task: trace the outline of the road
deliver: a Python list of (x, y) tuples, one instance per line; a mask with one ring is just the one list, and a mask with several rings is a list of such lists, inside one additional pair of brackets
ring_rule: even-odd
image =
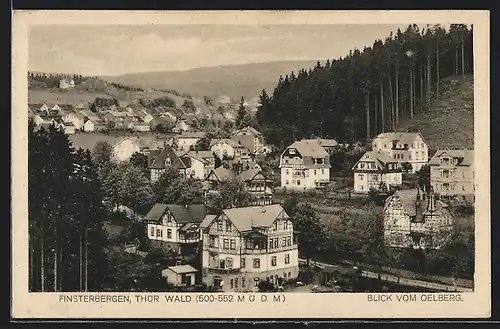
[[(431, 282), (407, 278), (398, 278), (397, 276), (390, 274), (380, 274), (380, 278), (385, 281), (397, 283), (405, 285), (443, 291), (466, 292), (471, 292), (474, 290), (470, 288), (461, 287), (457, 286), (452, 286)], [(362, 276), (369, 278), (373, 278), (378, 279), (379, 273), (368, 271), (362, 270)], [(344, 265), (339, 265), (316, 262), (313, 261), (313, 263), (321, 267), (346, 266)], [(306, 259), (299, 259), (299, 263), (306, 263)]]

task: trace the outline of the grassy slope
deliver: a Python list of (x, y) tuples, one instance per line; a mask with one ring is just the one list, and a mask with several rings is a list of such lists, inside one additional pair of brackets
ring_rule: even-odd
[(237, 100), (242, 96), (248, 99), (259, 95), (264, 87), (270, 94), (276, 86), (279, 76), (289, 74), (293, 70), (296, 74), (301, 67), (307, 69), (312, 68), (316, 65), (316, 61), (308, 61), (286, 61), (248, 64), (198, 68), (186, 71), (157, 72), (126, 74), (126, 75), (111, 77), (107, 76), (102, 79), (129, 85), (146, 88), (169, 89), (174, 89), (180, 92), (187, 92), (199, 96), (206, 95), (215, 99), (222, 95), (227, 95)]
[(467, 75), (464, 77), (454, 77), (443, 79), (440, 86), (439, 99), (431, 102), (431, 111), (416, 114), (413, 120), (409, 119), (402, 123), (400, 131), (404, 131), (409, 127), (413, 127), (419, 130), (433, 149), (451, 148), (474, 149), (474, 88), (472, 75)]

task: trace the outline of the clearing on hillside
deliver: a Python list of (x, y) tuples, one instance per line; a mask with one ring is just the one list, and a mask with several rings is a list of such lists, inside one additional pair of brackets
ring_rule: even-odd
[(404, 121), (398, 131), (407, 131), (410, 127), (414, 130), (419, 131), (427, 141), (432, 149), (442, 149), (446, 148), (451, 149), (457, 148), (462, 149), (474, 149), (474, 84), (472, 75), (466, 75), (464, 76), (456, 76), (447, 78), (440, 81), (440, 90), (438, 99), (431, 102), (431, 111), (428, 112), (416, 113), (413, 120), (409, 119)]

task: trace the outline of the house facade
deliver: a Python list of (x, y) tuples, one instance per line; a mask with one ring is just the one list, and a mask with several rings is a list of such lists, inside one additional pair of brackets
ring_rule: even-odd
[(384, 186), (388, 191), (393, 187), (402, 186), (402, 170), (396, 160), (383, 153), (374, 151), (367, 151), (356, 163), (352, 168), (354, 177), (354, 192), (361, 193), (368, 193), (372, 188), (378, 190)]
[(219, 216), (207, 215), (201, 225), (203, 232), (202, 262), (203, 282), (219, 290), (229, 292), (237, 292), (258, 291), (259, 282), (266, 280), (277, 285), (283, 281), (297, 278), (299, 272), (298, 261), (298, 247), (293, 230), (293, 223), (279, 203), (273, 205), (226, 209)]
[(200, 139), (204, 137), (205, 133), (201, 132), (185, 132), (183, 133), (182, 133), (178, 136), (174, 137), (178, 150), (185, 151), (189, 151), (191, 147), (192, 146), (196, 145), (196, 144)]
[(250, 158), (250, 151), (242, 145), (235, 141), (231, 139), (212, 139), (210, 146), (211, 151), (215, 153), (220, 159), (229, 158)]
[(73, 79), (68, 80), (66, 79), (61, 79), (59, 82), (59, 88), (62, 89), (68, 89), (73, 88), (75, 87), (75, 83)]
[(457, 199), (471, 202), (475, 202), (475, 185), (474, 180), (475, 176), (474, 167), (474, 150), (438, 150), (434, 155), (429, 162), (430, 172), (430, 182), (435, 192), (439, 194), (441, 198), (450, 199)]
[(191, 177), (203, 180), (208, 177), (209, 173), (215, 168), (215, 157), (211, 151), (190, 151), (181, 154), (181, 158), (184, 157), (189, 157), (190, 161), (190, 166), (187, 170), (187, 175)]
[(401, 165), (408, 162), (411, 166), (411, 172), (414, 173), (419, 171), (422, 166), (426, 165), (429, 160), (428, 155), (428, 144), (420, 133), (406, 132), (386, 132), (378, 135), (372, 142), (372, 150), (384, 153), (393, 158)]
[(143, 221), (146, 225), (147, 233), (149, 238), (154, 246), (177, 252), (178, 254), (182, 254), (184, 249), (191, 248), (193, 244), (196, 245), (201, 241), (201, 232), (200, 225), (206, 215), (206, 207), (200, 204), (186, 205), (161, 204), (156, 203), (144, 218)]
[(208, 184), (207, 193), (213, 193), (218, 191), (223, 183), (234, 180), (243, 184), (244, 189), (254, 197), (256, 205), (267, 205), (272, 203), (273, 199), (273, 192), (270, 181), (266, 178), (261, 169), (251, 169), (239, 171), (235, 171), (224, 167), (220, 167), (211, 171), (205, 180)]
[(77, 111), (73, 111), (66, 113), (63, 117), (64, 122), (69, 122), (73, 124), (74, 128), (77, 130), (83, 130), (84, 125), (85, 121), (85, 116), (79, 112)]
[[(160, 178), (162, 174), (166, 172), (167, 168), (171, 167), (179, 171), (179, 172), (182, 177), (186, 177), (187, 173), (187, 169), (191, 166), (186, 165), (183, 161), (168, 144), (163, 149), (151, 150), (148, 156), (148, 168), (150, 171), (150, 179), (152, 182), (156, 181)], [(184, 160), (186, 161), (186, 157)]]
[(269, 148), (264, 146), (266, 146), (265, 141), (261, 132), (252, 127), (248, 126), (235, 132), (231, 139), (246, 148), (251, 154), (267, 153)]
[(387, 246), (399, 248), (407, 248), (412, 247), (418, 249), (438, 249), (448, 242), (450, 237), (453, 225), (451, 211), (445, 203), (437, 199), (433, 192), (426, 193), (418, 188), (417, 189), (403, 190), (397, 191), (386, 199), (384, 209), (384, 239)]
[(282, 153), (280, 158), (281, 180), (281, 187), (293, 189), (305, 189), (320, 188), (327, 185), (330, 179), (330, 162), (328, 153), (325, 150), (317, 141), (297, 141), (286, 148)]
[(113, 150), (113, 158), (120, 162), (124, 161), (128, 161), (134, 153), (141, 151), (138, 138), (130, 137), (132, 138), (125, 138), (121, 140), (114, 144), (112, 148)]

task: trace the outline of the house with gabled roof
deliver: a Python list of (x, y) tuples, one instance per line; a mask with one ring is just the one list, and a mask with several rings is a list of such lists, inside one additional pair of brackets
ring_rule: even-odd
[(338, 142), (334, 139), (317, 138), (315, 139), (304, 139), (301, 141), (316, 141), (324, 148), (327, 153), (331, 155), (339, 146)]
[(330, 169), (331, 167), (329, 155), (318, 141), (312, 140), (306, 141), (296, 141), (286, 148), (282, 153), (280, 158), (281, 180), (281, 187), (293, 189), (304, 189), (321, 188), (327, 185), (330, 180)]
[(236, 181), (243, 184), (244, 189), (252, 195), (255, 200), (255, 204), (263, 205), (272, 203), (273, 199), (273, 191), (271, 185), (271, 181), (267, 179), (261, 169), (251, 169), (239, 171), (235, 171), (222, 166), (215, 169), (210, 172), (206, 179), (207, 185), (207, 194), (212, 193), (218, 193), (221, 185), (227, 182)]
[(173, 137), (173, 141), (174, 139), (178, 149), (184, 151), (189, 151), (191, 147), (192, 146), (196, 145), (196, 144), (199, 140), (205, 136), (205, 132), (182, 132), (181, 134)]
[(190, 167), (186, 169), (188, 177), (196, 178), (202, 180), (204, 180), (209, 174), (211, 170), (215, 169), (215, 157), (212, 151), (178, 151), (177, 154), (181, 157), (188, 157), (190, 160)]
[(403, 171), (396, 160), (381, 152), (373, 151), (366, 151), (363, 155), (355, 164), (352, 168), (354, 177), (354, 192), (361, 193), (368, 193), (372, 189), (378, 190), (384, 188), (388, 191), (402, 185), (402, 173)]
[(156, 203), (142, 220), (145, 223), (149, 239), (157, 246), (162, 247), (168, 250), (172, 250), (180, 254), (187, 250), (191, 249), (192, 245), (201, 242), (201, 232), (200, 225), (207, 213), (205, 205), (201, 204), (186, 205), (168, 204)]
[(281, 285), (284, 281), (296, 279), (299, 273), (298, 260), (298, 247), (293, 224), (291, 218), (279, 204), (226, 209), (219, 215), (207, 215), (200, 225), (203, 231), (202, 264), (202, 279), (204, 283), (220, 291), (233, 292), (244, 292), (257, 291), (261, 281), (268, 281), (276, 285)]
[(450, 199), (458, 199), (464, 201), (475, 202), (475, 182), (474, 159), (474, 150), (438, 150), (431, 159), (428, 164), (430, 168), (430, 182), (435, 192), (439, 194), (441, 198)]
[(156, 181), (160, 178), (162, 174), (166, 172), (167, 168), (171, 167), (178, 171), (182, 177), (187, 177), (187, 170), (191, 165), (189, 162), (189, 157), (180, 157), (169, 145), (165, 145), (164, 149), (150, 150), (148, 157), (148, 168), (150, 171), (150, 179), (152, 182)]
[(439, 249), (449, 241), (453, 226), (453, 220), (451, 212), (447, 204), (442, 201), (437, 199), (433, 191), (426, 192), (418, 188), (412, 189), (398, 190), (386, 199), (383, 213), (384, 219), (384, 241), (387, 246), (401, 248), (407, 248), (412, 247), (416, 249)]
[(416, 132), (384, 132), (375, 137), (372, 142), (372, 150), (385, 153), (396, 160), (399, 164), (408, 163), (411, 165), (411, 172), (414, 173), (420, 171), (421, 167), (427, 164), (428, 160), (428, 152), (429, 146), (421, 134)]

